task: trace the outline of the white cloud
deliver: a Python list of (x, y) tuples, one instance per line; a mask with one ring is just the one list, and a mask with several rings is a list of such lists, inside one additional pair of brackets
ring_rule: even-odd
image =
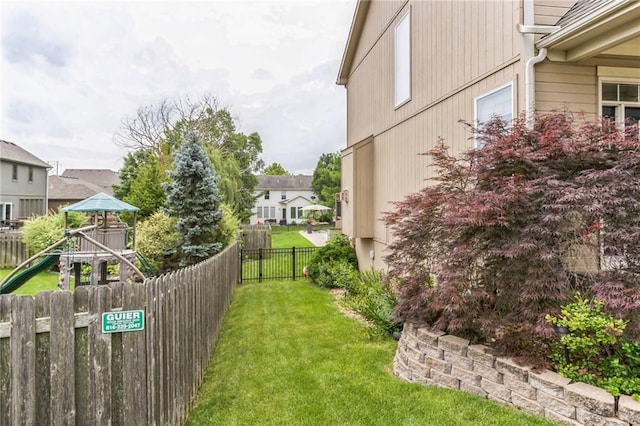
[(302, 1), (96, 2), (0, 2), (2, 34), (2, 64), (0, 70), (0, 138), (13, 141), (47, 161), (57, 160), (65, 168), (119, 168), (126, 151), (112, 142), (112, 137), (119, 129), (123, 118), (134, 115), (139, 107), (159, 102), (162, 98), (196, 97), (205, 93), (214, 95), (239, 118), (242, 132), (258, 131), (263, 139), (263, 158), (267, 164), (277, 161), (290, 170), (313, 170), (321, 153), (337, 151), (345, 146), (345, 91), (334, 84), (356, 1)]

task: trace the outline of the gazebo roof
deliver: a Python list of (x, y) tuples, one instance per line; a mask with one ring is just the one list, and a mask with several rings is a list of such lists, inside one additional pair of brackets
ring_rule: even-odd
[(117, 199), (105, 193), (101, 192), (83, 200), (62, 209), (62, 211), (69, 212), (67, 211), (84, 212), (134, 212), (140, 209), (136, 207)]

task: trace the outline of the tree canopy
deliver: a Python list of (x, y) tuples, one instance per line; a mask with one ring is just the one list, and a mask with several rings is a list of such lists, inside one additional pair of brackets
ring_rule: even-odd
[(289, 176), (290, 174), (282, 165), (276, 162), (275, 162), (264, 168), (262, 172), (263, 175), (280, 176)]
[[(245, 134), (237, 130), (235, 121), (228, 109), (220, 107), (216, 98), (206, 95), (196, 99), (186, 98), (171, 100), (166, 99), (155, 105), (151, 105), (138, 109), (136, 117), (123, 119), (122, 129), (115, 136), (116, 143), (133, 150), (125, 159), (125, 164), (120, 174), (122, 184), (116, 189), (116, 197), (125, 200), (135, 189), (134, 183), (145, 167), (155, 168), (158, 185), (166, 179), (162, 175), (172, 167), (172, 156), (184, 142), (184, 136), (189, 130), (194, 132), (215, 168), (219, 177), (219, 188), (223, 201), (231, 206), (235, 214), (242, 220), (249, 219), (254, 202), (253, 194), (257, 181), (255, 174), (264, 166), (260, 156), (262, 152), (262, 141), (257, 133)], [(157, 185), (149, 186), (148, 194), (137, 193), (134, 197), (136, 201), (153, 199), (157, 194)], [(153, 174), (151, 170), (147, 170), (147, 174)]]
[(335, 194), (341, 192), (341, 158), (339, 153), (325, 153), (321, 155), (314, 171), (311, 185), (313, 190), (318, 196), (319, 203), (328, 206), (334, 206)]

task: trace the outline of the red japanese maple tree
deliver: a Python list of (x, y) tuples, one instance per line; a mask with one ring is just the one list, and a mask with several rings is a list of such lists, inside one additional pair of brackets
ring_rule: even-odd
[[(536, 116), (533, 126), (528, 127), (522, 118), (508, 126), (496, 118), (473, 133), (482, 146), (454, 158), (442, 140), (427, 154), (438, 171), (431, 185), (395, 204), (394, 210), (385, 214), (383, 220), (395, 235), (388, 254), (389, 275), (399, 290), (398, 319), (416, 321), (477, 341), (492, 342), (499, 353), (517, 356), (543, 356), (552, 330), (545, 320), (545, 314), (554, 314), (579, 291), (602, 300), (609, 311), (630, 320), (629, 333), (637, 333), (640, 302), (640, 143), (635, 128), (621, 129), (612, 123), (579, 121), (565, 111)], [(569, 259), (577, 253), (589, 267), (577, 268)]]

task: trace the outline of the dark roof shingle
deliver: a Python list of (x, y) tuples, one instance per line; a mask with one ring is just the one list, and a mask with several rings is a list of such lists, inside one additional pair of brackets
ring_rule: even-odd
[(10, 161), (15, 163), (19, 163), (41, 167), (46, 168), (52, 168), (49, 164), (12, 142), (0, 140), (0, 160)]
[(311, 190), (312, 176), (305, 175), (289, 176), (257, 175), (258, 182), (256, 186), (256, 190)]

